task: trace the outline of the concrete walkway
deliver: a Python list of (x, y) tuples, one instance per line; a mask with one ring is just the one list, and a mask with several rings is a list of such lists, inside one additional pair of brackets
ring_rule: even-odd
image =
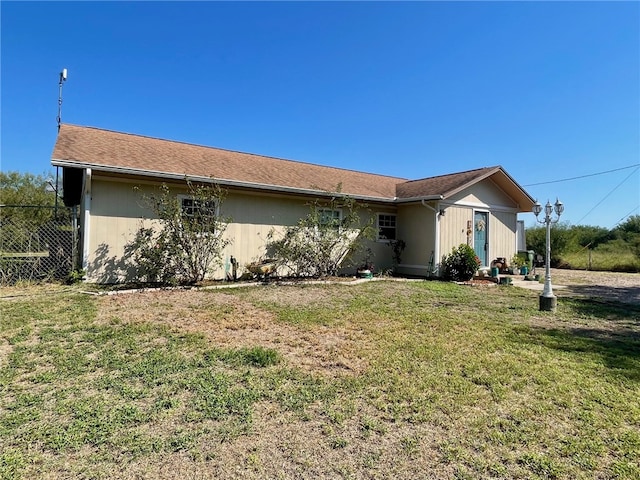
[[(524, 275), (504, 275), (502, 274), (498, 277), (507, 277), (512, 279), (512, 285), (519, 287), (542, 292), (544, 288), (544, 284), (538, 281), (532, 280), (524, 280)], [(562, 285), (558, 285), (554, 283), (552, 277), (552, 289), (558, 289), (560, 290), (568, 288)]]

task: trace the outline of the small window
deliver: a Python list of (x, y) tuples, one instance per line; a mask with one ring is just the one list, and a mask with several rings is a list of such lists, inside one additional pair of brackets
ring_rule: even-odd
[(319, 223), (322, 225), (331, 225), (337, 227), (339, 227), (341, 223), (342, 215), (340, 210), (322, 209), (318, 209), (319, 217)]
[(396, 215), (388, 214), (378, 214), (378, 241), (388, 241), (396, 239)]
[(216, 206), (214, 201), (202, 201), (194, 199), (190, 197), (184, 196), (185, 197), (180, 197), (181, 205), (183, 212), (190, 217), (206, 217), (211, 218), (215, 217)]

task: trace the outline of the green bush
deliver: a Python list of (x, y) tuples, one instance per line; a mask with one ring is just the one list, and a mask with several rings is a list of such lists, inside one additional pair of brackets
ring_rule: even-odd
[(474, 250), (468, 244), (460, 244), (458, 247), (454, 247), (449, 255), (445, 256), (442, 262), (442, 275), (445, 280), (462, 281), (467, 281), (471, 279), (477, 270), (481, 263)]
[(222, 264), (222, 253), (232, 240), (224, 238), (224, 233), (231, 218), (221, 217), (220, 208), (226, 193), (216, 184), (195, 184), (186, 179), (185, 184), (187, 195), (182, 201), (166, 184), (162, 184), (157, 192), (142, 196), (143, 203), (157, 216), (158, 224), (155, 229), (140, 227), (133, 241), (125, 245), (125, 253), (136, 276), (136, 280), (152, 283), (173, 284), (193, 284), (200, 282), (218, 266)]
[[(374, 239), (375, 231), (372, 225), (373, 219), (366, 206), (358, 203), (348, 196), (340, 194), (342, 186), (338, 185), (335, 192), (326, 192), (332, 196), (327, 199), (315, 199), (309, 203), (309, 213), (294, 225), (285, 227), (283, 234), (275, 229), (270, 230), (267, 240), (267, 252), (270, 257), (275, 259), (280, 267), (285, 267), (278, 272), (285, 272), (295, 277), (312, 277), (335, 276), (343, 266), (352, 264), (364, 247), (364, 241)], [(361, 219), (361, 210), (367, 219), (365, 224)]]
[(69, 273), (66, 279), (66, 283), (71, 285), (79, 283), (83, 281), (86, 275), (86, 271), (81, 269), (75, 269), (70, 272)]
[[(550, 242), (551, 254), (550, 263), (552, 267), (556, 267), (560, 265), (562, 261), (562, 256), (567, 250), (570, 238), (569, 227), (565, 224), (559, 223), (551, 226), (550, 237)], [(527, 250), (531, 250), (544, 256), (546, 255), (546, 227), (542, 226), (539, 226), (526, 229), (526, 238)]]

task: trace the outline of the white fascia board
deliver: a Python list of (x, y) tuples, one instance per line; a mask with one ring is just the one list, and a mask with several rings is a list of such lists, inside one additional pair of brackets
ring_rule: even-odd
[[(206, 183), (216, 183), (222, 185), (257, 189), (283, 193), (289, 193), (307, 195), (330, 195), (332, 192), (325, 192), (318, 190), (267, 184), (201, 176), (196, 176), (183, 174), (118, 167), (113, 167), (101, 165), (66, 161), (64, 160), (52, 159), (52, 165), (55, 166), (77, 168), (88, 168), (97, 171), (130, 175), (151, 177), (168, 180), (189, 180)], [(343, 194), (357, 200), (371, 201), (394, 204), (397, 201), (393, 198)]]
[(445, 202), (441, 202), (442, 206), (450, 206), (467, 207), (481, 209), (491, 211), (513, 213), (519, 213), (520, 209), (512, 207), (497, 205), (492, 205), (476, 202), (467, 202), (460, 201), (451, 203)]

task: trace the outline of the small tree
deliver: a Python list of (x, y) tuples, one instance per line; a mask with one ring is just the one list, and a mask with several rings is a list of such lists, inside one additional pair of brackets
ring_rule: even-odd
[(472, 247), (466, 244), (461, 244), (457, 247), (454, 247), (449, 255), (445, 256), (442, 262), (442, 270), (443, 278), (447, 280), (460, 281), (467, 281), (471, 279), (477, 270), (481, 263)]
[(626, 242), (629, 247), (634, 253), (639, 260), (640, 258), (640, 215), (632, 215), (623, 223), (617, 226), (612, 232), (614, 236), (621, 239)]
[(202, 281), (210, 271), (221, 264), (223, 250), (231, 241), (224, 238), (224, 233), (230, 220), (220, 215), (220, 207), (225, 197), (224, 192), (217, 184), (203, 185), (186, 180), (187, 195), (180, 197), (164, 183), (155, 194), (143, 195), (143, 202), (155, 213), (159, 220), (159, 228), (153, 229), (141, 227), (138, 231), (134, 240), (126, 246), (125, 252), (134, 260), (139, 278), (153, 282), (171, 283), (175, 282), (192, 284)]
[(10, 219), (16, 221), (27, 221), (33, 224), (44, 224), (53, 217), (56, 195), (49, 183), (50, 174), (37, 175), (13, 171), (0, 172), (0, 204), (14, 206), (28, 206), (32, 208), (1, 208), (2, 219)]
[(568, 251), (578, 251), (584, 248), (594, 249), (598, 246), (607, 242), (613, 238), (611, 231), (603, 227), (591, 226), (576, 225), (570, 227), (567, 232), (568, 241), (566, 247)]
[[(552, 268), (560, 264), (562, 254), (565, 253), (569, 241), (568, 226), (562, 223), (558, 223), (551, 228), (550, 235), (550, 239), (551, 257), (550, 261)], [(528, 249), (540, 254), (546, 255), (546, 227), (542, 226), (538, 226), (526, 229), (526, 243)]]
[(125, 246), (125, 256), (131, 259), (136, 272), (136, 279), (149, 283), (160, 283), (166, 285), (173, 285), (178, 283), (180, 269), (177, 261), (181, 256), (176, 246), (167, 241), (168, 233), (164, 228), (158, 232), (151, 228), (141, 227), (136, 233), (134, 240)]
[(336, 275), (343, 262), (351, 260), (363, 246), (364, 239), (373, 239), (374, 230), (372, 217), (367, 223), (361, 223), (360, 211), (367, 208), (359, 206), (353, 198), (339, 195), (340, 185), (338, 191), (327, 200), (316, 199), (309, 204), (310, 212), (295, 225), (287, 227), (280, 238), (273, 228), (268, 236), (267, 250), (281, 265), (286, 267), (295, 276), (308, 276), (315, 277)]

